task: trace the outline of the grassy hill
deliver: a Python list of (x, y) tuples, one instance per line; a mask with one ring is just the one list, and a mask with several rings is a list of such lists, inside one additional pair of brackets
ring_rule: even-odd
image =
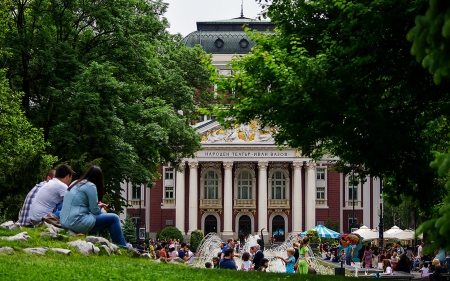
[[(64, 241), (54, 241), (47, 238), (41, 238), (40, 233), (46, 229), (42, 227), (36, 229), (26, 228), (14, 231), (0, 230), (0, 236), (10, 236), (25, 231), (32, 237), (26, 242), (0, 240), (0, 247), (8, 246), (15, 249), (14, 254), (0, 254), (0, 280), (56, 280), (60, 281), (77, 280), (144, 280), (149, 281), (160, 280), (164, 281), (197, 280), (220, 280), (247, 281), (251, 279), (259, 279), (280, 281), (285, 280), (348, 280), (348, 277), (304, 275), (294, 274), (282, 274), (258, 272), (240, 272), (228, 270), (206, 269), (196, 269), (183, 264), (171, 264), (159, 263), (143, 258), (133, 258), (131, 252), (122, 250), (120, 254), (109, 256), (103, 250), (99, 255), (83, 256), (75, 249), (67, 245), (67, 241), (71, 241), (84, 238), (65, 236)], [(69, 248), (73, 252), (68, 256), (48, 251), (44, 256), (28, 254), (21, 249), (32, 247)]]

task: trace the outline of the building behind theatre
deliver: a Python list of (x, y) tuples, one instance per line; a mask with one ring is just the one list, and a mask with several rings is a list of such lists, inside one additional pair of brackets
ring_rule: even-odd
[[(377, 228), (379, 221), (378, 213), (380, 198), (380, 180), (375, 178), (367, 178), (366, 182), (352, 187), (348, 175), (331, 170), (328, 157), (316, 162), (302, 155), (299, 150), (288, 148), (279, 151), (274, 142), (275, 128), (261, 128), (257, 122), (236, 125), (233, 129), (225, 129), (216, 121), (205, 115), (195, 126), (202, 139), (203, 150), (197, 152), (195, 158), (185, 160), (180, 172), (167, 165), (159, 168), (162, 177), (151, 190), (145, 187), (132, 188), (131, 183), (123, 184), (123, 196), (131, 206), (125, 212), (144, 229), (148, 237), (155, 237), (157, 232), (168, 226), (175, 226), (188, 236), (193, 230), (200, 229), (207, 233), (216, 231), (224, 240), (230, 237), (242, 238), (249, 234), (254, 234), (262, 229), (266, 240), (272, 235), (277, 241), (282, 241), (291, 232), (301, 232), (312, 228), (318, 224), (326, 224), (328, 219), (334, 222), (339, 221), (340, 232), (348, 232), (353, 224), (363, 224), (371, 228)], [(274, 26), (269, 21), (259, 21), (246, 18), (241, 14), (239, 18), (206, 22), (197, 22), (197, 30), (185, 37), (185, 44), (191, 47), (199, 43), (205, 51), (212, 54), (213, 63), (221, 74), (227, 75), (232, 72), (227, 64), (234, 55), (245, 54), (255, 45), (241, 28), (245, 24), (252, 29), (263, 31), (273, 30)]]

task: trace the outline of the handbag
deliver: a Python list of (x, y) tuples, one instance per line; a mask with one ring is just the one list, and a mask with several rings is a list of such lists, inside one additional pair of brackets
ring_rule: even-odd
[(50, 224), (59, 228), (61, 228), (62, 227), (59, 219), (55, 214), (51, 213), (47, 215), (43, 217), (42, 217), (41, 221), (44, 222), (46, 222)]

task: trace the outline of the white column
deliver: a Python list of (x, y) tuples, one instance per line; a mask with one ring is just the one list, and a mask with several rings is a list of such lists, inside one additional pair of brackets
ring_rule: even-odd
[(261, 237), (265, 242), (268, 241), (268, 227), (267, 223), (268, 201), (267, 179), (268, 181), (267, 171), (268, 161), (259, 161), (258, 164), (259, 171), (258, 172), (259, 177), (258, 182), (259, 186), (258, 187), (258, 232), (260, 233), (261, 229), (264, 229), (263, 235), (267, 237)]
[(233, 192), (232, 187), (232, 172), (233, 164), (232, 160), (227, 162), (223, 162), (224, 172), (224, 189), (223, 196), (224, 224), (224, 228), (222, 234), (223, 238), (227, 239), (233, 237), (232, 220), (233, 211), (232, 208), (232, 196)]
[[(363, 224), (371, 229), (374, 228), (371, 224), (370, 221), (371, 216), (370, 202), (372, 198), (371, 199), (370, 186), (370, 178), (371, 177), (367, 176), (363, 185), (362, 189), (360, 191), (362, 199), (363, 209), (363, 215), (362, 222), (360, 218), (358, 218), (358, 224), (363, 223)], [(361, 186), (361, 184), (358, 185)]]
[(339, 229), (342, 234), (343, 230), (343, 211), (344, 201), (343, 197), (345, 196), (344, 183), (344, 175), (341, 173), (339, 173), (340, 177), (339, 178), (339, 201), (340, 203), (339, 208), (340, 220), (339, 218), (340, 224)]
[(189, 162), (190, 173), (189, 182), (189, 227), (188, 236), (193, 231), (198, 229), (198, 200), (199, 202), (198, 193), (198, 179), (197, 181), (198, 173), (198, 162), (196, 161), (193, 161)]
[(305, 196), (305, 225), (306, 231), (315, 227), (316, 214), (315, 209), (315, 203), (316, 183), (316, 179), (315, 175), (316, 163), (311, 161), (307, 165), (307, 171), (308, 175)]
[(185, 234), (185, 173), (184, 175), (185, 168), (183, 164), (181, 168), (180, 166), (180, 171), (176, 171), (176, 183), (175, 181), (176, 187), (175, 193), (176, 203), (176, 227), (181, 231), (184, 236)]
[(302, 161), (293, 161), (293, 197), (291, 201), (292, 203), (292, 229), (294, 233), (302, 232), (302, 189), (301, 184), (302, 180), (301, 175), (301, 171), (303, 163)]

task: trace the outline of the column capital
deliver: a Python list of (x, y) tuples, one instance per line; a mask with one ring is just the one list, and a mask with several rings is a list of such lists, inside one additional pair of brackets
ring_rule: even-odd
[(192, 169), (198, 169), (199, 164), (198, 161), (192, 161), (188, 162), (188, 164), (191, 170)]
[(269, 161), (258, 161), (258, 166), (259, 170), (267, 170), (268, 162)]
[(307, 163), (308, 170), (314, 170), (316, 167), (316, 163), (312, 161), (311, 161)]
[(231, 161), (225, 161), (227, 162), (223, 162), (223, 166), (225, 170), (231, 170), (233, 167), (233, 162)]
[(297, 161), (293, 161), (292, 165), (293, 165), (294, 170), (301, 170), (301, 169), (303, 166), (303, 161), (301, 161), (295, 160)]

